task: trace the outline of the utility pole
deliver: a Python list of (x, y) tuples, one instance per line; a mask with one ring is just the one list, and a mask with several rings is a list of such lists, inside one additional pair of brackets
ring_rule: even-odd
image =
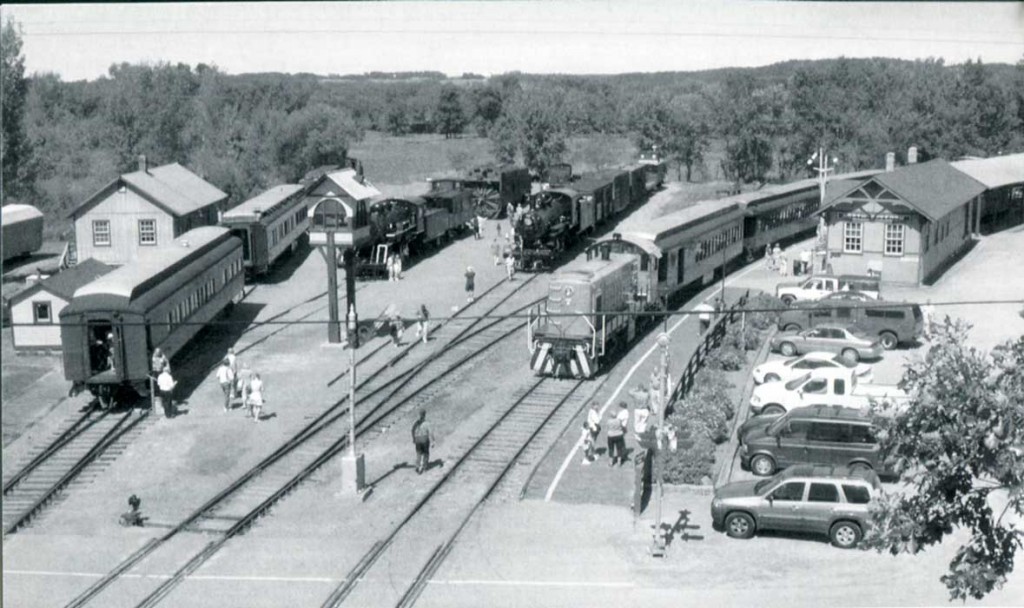
[(336, 344), (341, 342), (339, 315), (337, 293), (337, 260), (334, 229), (327, 229), (326, 234), (326, 245), (327, 249), (325, 260), (327, 266), (328, 286), (328, 307), (329, 311), (328, 332), (328, 343)]
[(671, 384), (669, 372), (669, 352), (670, 338), (667, 333), (661, 333), (657, 339), (657, 343), (661, 348), (661, 385), (657, 389), (661, 395), (660, 402), (657, 412), (656, 443), (652, 460), (657, 488), (655, 507), (654, 532), (652, 541), (651, 554), (655, 557), (664, 557), (667, 545), (666, 537), (662, 529), (663, 478), (660, 454), (662, 447), (662, 438), (666, 435), (665, 422), (665, 411), (669, 403)]
[[(823, 147), (819, 148), (806, 163), (817, 172), (819, 185), (819, 210), (824, 206), (827, 182), (829, 173), (833, 172), (838, 162), (838, 157), (828, 158)], [(817, 234), (811, 263), (812, 273), (817, 264), (817, 255), (819, 248), (823, 248), (821, 241), (821, 235)]]
[(355, 416), (356, 404), (357, 362), (356, 352), (359, 346), (358, 329), (358, 316), (356, 311), (355, 292), (355, 252), (350, 250), (345, 252), (346, 282), (348, 300), (347, 327), (348, 346), (350, 355), (349, 360), (349, 375), (350, 379), (349, 388), (349, 446), (348, 453), (342, 459), (342, 480), (344, 493), (361, 495), (365, 488), (365, 465), (364, 456), (356, 452), (356, 420)]

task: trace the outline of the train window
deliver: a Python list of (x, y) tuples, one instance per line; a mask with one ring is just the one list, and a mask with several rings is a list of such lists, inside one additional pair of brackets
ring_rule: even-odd
[(647, 253), (641, 254), (640, 259), (640, 269), (642, 272), (649, 270), (650, 257)]
[(684, 248), (679, 248), (677, 255), (677, 284), (681, 285), (684, 284), (685, 254)]
[(658, 265), (658, 283), (664, 283), (667, 279), (667, 275), (668, 257), (662, 259)]

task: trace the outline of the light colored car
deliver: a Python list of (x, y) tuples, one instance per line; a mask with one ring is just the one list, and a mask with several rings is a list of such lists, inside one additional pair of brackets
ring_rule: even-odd
[(873, 371), (870, 365), (862, 363), (854, 363), (835, 353), (822, 351), (811, 351), (799, 357), (769, 361), (755, 367), (752, 373), (755, 383), (760, 384), (767, 382), (781, 381), (785, 382), (816, 369), (831, 368), (852, 370), (858, 381), (869, 383), (873, 381)]
[(851, 470), (846, 467), (800, 465), (790, 467), (769, 479), (730, 483), (716, 489), (711, 507), (714, 529), (724, 531), (732, 538), (749, 539), (757, 530), (773, 530), (827, 534), (835, 547), (852, 548), (858, 544), (869, 524), (871, 503), (881, 494), (881, 485), (877, 475), (871, 470)]
[(901, 410), (909, 401), (909, 395), (896, 385), (877, 384), (862, 382), (847, 368), (821, 368), (810, 371), (787, 382), (768, 382), (755, 387), (750, 398), (750, 409), (756, 414), (777, 415), (798, 407), (822, 403), (855, 408), (868, 409), (874, 404), (890, 409)]
[(777, 334), (771, 341), (771, 349), (788, 357), (814, 351), (827, 351), (837, 353), (854, 363), (864, 359), (877, 359), (881, 357), (884, 350), (879, 341), (870, 338), (861, 331), (836, 325), (820, 325), (814, 328), (798, 331), (787, 331)]

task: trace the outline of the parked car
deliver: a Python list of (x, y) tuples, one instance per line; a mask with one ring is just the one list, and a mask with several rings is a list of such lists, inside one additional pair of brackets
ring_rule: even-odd
[(889, 419), (860, 408), (818, 404), (795, 408), (781, 416), (754, 416), (741, 425), (738, 433), (741, 466), (760, 476), (768, 476), (781, 469), (800, 464), (843, 465), (856, 469), (873, 470), (884, 473), (889, 471), (879, 441), (879, 435), (888, 425)]
[(861, 382), (871, 382), (873, 378), (873, 371), (871, 365), (852, 362), (841, 356), (831, 352), (817, 352), (811, 351), (799, 357), (769, 361), (755, 367), (751, 373), (756, 384), (781, 381), (785, 382), (816, 369), (849, 369)]
[(821, 297), (821, 302), (826, 300), (833, 301), (837, 300), (844, 301), (872, 302), (883, 299), (879, 296), (877, 298), (859, 291), (841, 291), (830, 293), (822, 298)]
[(869, 336), (878, 336), (883, 348), (890, 350), (895, 348), (901, 343), (911, 342), (920, 338), (924, 329), (923, 315), (918, 304), (903, 303), (881, 306), (848, 300), (824, 299), (820, 301), (781, 311), (778, 324), (781, 329), (793, 331), (818, 326), (824, 323), (828, 323), (860, 329)]
[(750, 402), (751, 409), (755, 414), (778, 415), (795, 408), (816, 403), (825, 403), (862, 409), (868, 409), (873, 402), (897, 408), (909, 401), (909, 395), (895, 385), (879, 384), (863, 382), (848, 368), (821, 368), (810, 371), (787, 382), (773, 382), (760, 385), (753, 390)]
[(771, 341), (771, 349), (788, 357), (813, 351), (826, 351), (838, 353), (852, 362), (856, 362), (862, 359), (877, 359), (881, 357), (884, 350), (879, 341), (872, 339), (860, 330), (836, 325), (819, 325), (818, 327), (797, 331), (786, 331), (776, 334)]
[(788, 305), (798, 301), (813, 301), (818, 300), (830, 294), (845, 291), (858, 292), (876, 299), (879, 298), (880, 282), (878, 278), (858, 275), (842, 275), (838, 276), (824, 275), (820, 275), (807, 278), (797, 283), (780, 283), (776, 289), (776, 296)]
[(711, 505), (713, 528), (724, 531), (732, 538), (748, 539), (758, 530), (775, 530), (818, 533), (828, 535), (833, 545), (840, 548), (852, 548), (857, 545), (870, 524), (870, 507), (882, 492), (878, 476), (871, 471), (852, 470), (845, 467), (817, 466), (791, 467), (770, 479), (730, 483), (716, 489)]

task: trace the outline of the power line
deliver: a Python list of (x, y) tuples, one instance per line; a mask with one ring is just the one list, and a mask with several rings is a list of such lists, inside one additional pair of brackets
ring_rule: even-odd
[[(792, 310), (806, 312), (830, 310), (873, 309), (888, 310), (909, 308), (920, 303), (879, 301), (834, 306), (796, 307), (779, 308), (773, 307), (739, 307), (714, 311), (687, 309), (671, 311), (610, 311), (594, 313), (545, 313), (545, 318), (588, 318), (596, 315), (668, 318), (679, 316), (704, 314), (721, 315), (733, 313), (780, 313)], [(207, 322), (179, 322), (172, 326), (206, 326), (221, 327), (242, 326), (255, 328), (262, 327), (298, 325), (326, 325), (330, 320), (278, 320), (258, 322), (248, 321), (216, 320)], [(1024, 297), (1018, 299), (941, 301), (923, 305), (935, 307), (1007, 305), (1024, 305)], [(508, 315), (487, 315), (431, 316), (429, 321), (467, 320), (535, 319), (539, 316), (519, 313)], [(167, 325), (164, 321), (146, 322), (120, 322), (113, 324), (122, 327)], [(3, 327), (41, 327), (38, 323), (5, 323)], [(95, 323), (58, 323), (63, 327), (95, 326)], [(386, 320), (363, 318), (360, 324), (386, 323)], [(412, 324), (419, 322), (416, 317), (397, 317), (401, 322)]]

